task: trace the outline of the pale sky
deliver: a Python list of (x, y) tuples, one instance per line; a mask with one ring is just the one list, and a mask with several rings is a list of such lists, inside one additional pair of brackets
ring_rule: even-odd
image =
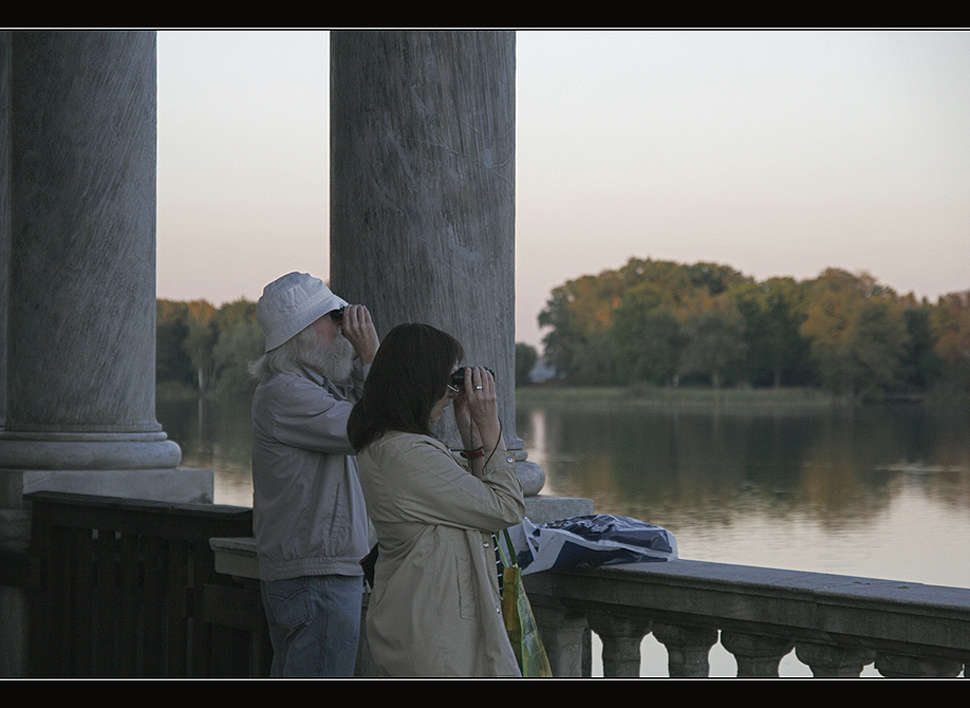
[[(516, 340), (539, 345), (542, 335), (535, 320), (554, 287), (577, 277), (620, 267), (631, 257), (726, 264), (759, 279), (777, 275), (811, 279), (828, 266), (867, 272), (899, 292), (929, 297), (970, 289), (970, 32), (519, 31), (517, 41)], [(257, 300), (264, 284), (293, 269), (329, 277), (329, 41), (328, 32), (158, 32), (158, 179), (157, 296), (174, 299), (206, 299), (216, 305), (242, 297)]]

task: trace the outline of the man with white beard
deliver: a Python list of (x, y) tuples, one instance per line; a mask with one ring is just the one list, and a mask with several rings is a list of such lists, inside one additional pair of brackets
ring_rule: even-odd
[(358, 642), (363, 582), (360, 560), (368, 553), (368, 523), (353, 450), (347, 439), (346, 423), (378, 347), (379, 339), (367, 308), (350, 304), (333, 294), (322, 281), (302, 272), (283, 276), (265, 287), (257, 306), (257, 316), (266, 337), (265, 354), (250, 367), (258, 380), (252, 406), (254, 440), (252, 457), (254, 526), (263, 601), (274, 651), (272, 676), (353, 676)]

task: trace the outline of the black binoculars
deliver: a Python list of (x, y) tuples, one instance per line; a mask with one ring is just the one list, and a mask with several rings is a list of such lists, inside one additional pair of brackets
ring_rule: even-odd
[[(462, 367), (453, 372), (451, 379), (451, 385), (461, 390), (464, 386), (465, 372), (467, 367)], [(483, 368), (492, 375), (493, 379), (495, 376), (494, 372), (486, 367)]]

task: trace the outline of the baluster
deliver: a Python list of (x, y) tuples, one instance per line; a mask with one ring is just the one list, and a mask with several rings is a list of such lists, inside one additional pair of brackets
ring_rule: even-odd
[(810, 667), (814, 677), (824, 678), (847, 677), (859, 677), (864, 667), (875, 660), (875, 653), (868, 649), (861, 647), (840, 646), (816, 643), (805, 643), (799, 642), (796, 648), (796, 655), (799, 660)]
[(920, 678), (957, 677), (963, 668), (962, 662), (954, 660), (880, 653), (876, 656), (875, 667), (883, 677), (908, 678)]
[(594, 611), (589, 614), (589, 622), (591, 629), (599, 635), (603, 643), (603, 654), (602, 654), (604, 677), (639, 677), (641, 660), (640, 646), (643, 639), (650, 631), (651, 621)]
[(736, 657), (738, 668), (738, 677), (778, 677), (780, 660), (794, 648), (794, 642), (789, 638), (749, 634), (729, 631), (721, 631), (721, 645)]
[(710, 672), (709, 654), (711, 649), (717, 641), (718, 631), (712, 628), (692, 627), (655, 623), (653, 631), (655, 638), (664, 645), (668, 653), (668, 671), (670, 677), (685, 678), (695, 678), (708, 677)]
[(558, 678), (578, 678), (590, 675), (590, 634), (584, 613), (573, 611), (556, 604), (545, 602), (543, 596), (532, 596), (530, 601), (536, 621), (554, 676)]

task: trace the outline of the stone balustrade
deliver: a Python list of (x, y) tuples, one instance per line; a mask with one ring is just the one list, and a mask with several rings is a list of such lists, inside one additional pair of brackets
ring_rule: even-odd
[(525, 582), (556, 676), (589, 676), (589, 629), (601, 637), (603, 648), (602, 663), (605, 677), (640, 676), (640, 645), (649, 632), (667, 649), (669, 677), (708, 677), (710, 649), (718, 643), (737, 660), (738, 677), (778, 677), (780, 660), (792, 651), (818, 677), (858, 677), (869, 663), (884, 677), (959, 677), (970, 654), (970, 590), (913, 583), (684, 560), (584, 570), (544, 572), (525, 576)]
[[(641, 675), (641, 643), (649, 633), (667, 650), (669, 677), (709, 677), (711, 649), (718, 643), (737, 660), (738, 677), (778, 677), (781, 659), (794, 649), (796, 657), (819, 678), (858, 677), (870, 663), (882, 677), (960, 677), (970, 653), (970, 589), (935, 586), (916, 583), (687, 560), (576, 570), (555, 570), (524, 576), (524, 582), (556, 677), (591, 676), (591, 630), (601, 639), (604, 677), (637, 677)], [(240, 577), (256, 577), (253, 539), (212, 539), (217, 571)]]

